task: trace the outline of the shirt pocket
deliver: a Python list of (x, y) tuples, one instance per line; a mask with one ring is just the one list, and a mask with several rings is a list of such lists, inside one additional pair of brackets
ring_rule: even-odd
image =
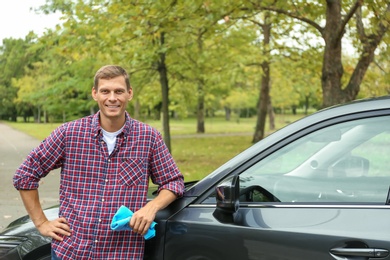
[(119, 177), (119, 183), (120, 183), (127, 186), (133, 186), (138, 185), (147, 178), (147, 168), (145, 165), (144, 161), (141, 159), (128, 159), (122, 163), (120, 168)]

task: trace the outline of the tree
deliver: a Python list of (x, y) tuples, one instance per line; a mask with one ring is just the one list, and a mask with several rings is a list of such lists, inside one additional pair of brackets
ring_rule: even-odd
[(271, 104), (270, 93), (270, 87), (271, 89), (270, 80), (271, 80), (270, 76), (271, 74), (270, 69), (271, 69), (270, 65), (271, 55), (270, 51), (271, 33), (272, 23), (270, 19), (270, 15), (267, 11), (264, 15), (263, 23), (262, 21), (261, 23), (251, 20), (255, 23), (260, 26), (263, 36), (262, 45), (262, 51), (263, 59), (260, 64), (262, 71), (261, 84), (258, 102), (257, 103), (257, 117), (255, 129), (252, 141), (253, 144), (264, 138), (265, 134), (265, 129), (266, 117), (268, 113), (269, 105)]
[(176, 49), (176, 58), (184, 65), (176, 70), (176, 77), (196, 85), (194, 95), (196, 99), (196, 116), (197, 120), (196, 129), (197, 133), (206, 133), (205, 121), (207, 105), (207, 98), (213, 96), (212, 92), (221, 94), (226, 90), (226, 86), (221, 86), (220, 78), (220, 74), (232, 72), (227, 68), (231, 68), (229, 53), (232, 49), (230, 38), (233, 38), (228, 29), (233, 23), (224, 22), (224, 18), (236, 8), (235, 5), (241, 4), (234, 2), (230, 3), (222, 2), (221, 3), (215, 2), (194, 1), (190, 3), (186, 3), (185, 15), (181, 22), (176, 29), (185, 33), (174, 39), (180, 39), (181, 46)]
[[(88, 1), (50, 0), (48, 11), (62, 10), (64, 24), (38, 41), (49, 46), (45, 51), (50, 56), (41, 56), (48, 65), (47, 70), (34, 74), (38, 81), (46, 74), (50, 75), (45, 93), (50, 99), (46, 108), (52, 114), (63, 114), (63, 120), (72, 115), (72, 105), (81, 115), (88, 107), (91, 112), (96, 109), (89, 99), (91, 78), (99, 67), (108, 63), (121, 64), (128, 69), (135, 92), (134, 101), (134, 117), (139, 117), (143, 111), (162, 110), (164, 139), (170, 148), (169, 120), (172, 115), (197, 114), (197, 132), (205, 132), (205, 119), (208, 111), (212, 111), (225, 100), (227, 106), (234, 98), (229, 97), (249, 88), (258, 88), (258, 120), (254, 141), (262, 138), (266, 117), (273, 97), (272, 104), (285, 108), (305, 104), (306, 108), (318, 102), (318, 96), (322, 96), (322, 105), (342, 102), (354, 95), (353, 91), (368, 69), (373, 70), (374, 66), (363, 68), (371, 56), (367, 54), (375, 48), (377, 53), (390, 53), (386, 43), (389, 39), (385, 14), (389, 4), (384, 0), (369, 2), (347, 0), (341, 1), (283, 1), (267, 0), (257, 1), (247, 0), (218, 2), (197, 0), (188, 2), (176, 1), (154, 1), (150, 0), (125, 3), (119, 0), (110, 1), (96, 0)], [(341, 54), (341, 41), (351, 40), (360, 55), (355, 66)], [(381, 55), (378, 65), (386, 72), (385, 55)], [(319, 51), (322, 51), (322, 69), (318, 69), (317, 63)], [(313, 79), (317, 72), (321, 81), (321, 87), (317, 89), (319, 81)], [(376, 72), (372, 75), (387, 75)], [(376, 81), (377, 85), (387, 81)], [(286, 99), (286, 91), (291, 91)], [(314, 38), (321, 39), (314, 42)]]
[(27, 51), (35, 35), (29, 35), (25, 40), (19, 39), (12, 39), (12, 38), (3, 40), (3, 44), (0, 48), (0, 71), (3, 73), (0, 73), (0, 118), (15, 121), (17, 120), (17, 108), (13, 100), (17, 97), (17, 88), (13, 87), (12, 80), (22, 77), (24, 73), (24, 69), (29, 66), (36, 58), (37, 54), (28, 53)]
[[(389, 29), (390, 19), (390, 2), (383, 0), (370, 1), (366, 3), (361, 0), (327, 0), (324, 4), (316, 1), (289, 2), (281, 1), (275, 1), (271, 5), (268, 1), (253, 3), (258, 9), (272, 11), (285, 16), (300, 21), (302, 26), (309, 26), (317, 32), (324, 42), (324, 48), (321, 81), (323, 102), (322, 106), (325, 107), (353, 100), (357, 97), (364, 76), (375, 55), (375, 51)], [(346, 84), (341, 83), (344, 73), (342, 58), (342, 43), (345, 35), (351, 38), (353, 37), (360, 46), (359, 51), (359, 59), (350, 78)], [(352, 26), (352, 20), (355, 16), (355, 30)], [(325, 25), (321, 26), (322, 20), (325, 20)]]

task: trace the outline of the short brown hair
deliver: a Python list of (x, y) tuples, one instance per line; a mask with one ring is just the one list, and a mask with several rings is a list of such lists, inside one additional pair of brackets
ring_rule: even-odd
[(129, 76), (125, 69), (119, 66), (115, 65), (108, 65), (101, 67), (96, 73), (94, 77), (94, 87), (96, 90), (98, 89), (99, 79), (110, 79), (114, 78), (118, 76), (124, 76), (127, 89), (128, 90), (132, 89), (131, 88)]

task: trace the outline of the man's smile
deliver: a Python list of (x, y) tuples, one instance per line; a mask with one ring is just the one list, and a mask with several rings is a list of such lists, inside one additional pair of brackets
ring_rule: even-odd
[(119, 105), (106, 105), (106, 107), (111, 108), (118, 108), (121, 106)]

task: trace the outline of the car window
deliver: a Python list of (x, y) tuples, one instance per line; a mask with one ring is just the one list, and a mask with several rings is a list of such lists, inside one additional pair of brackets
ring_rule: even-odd
[(386, 202), (390, 184), (390, 171), (389, 167), (390, 155), (390, 117), (384, 117), (368, 118), (341, 123), (329, 126), (306, 135), (285, 146), (274, 153), (258, 162), (240, 175), (241, 202), (258, 202), (275, 201), (296, 203), (301, 202), (322, 202), (361, 203), (379, 203), (383, 204)]

